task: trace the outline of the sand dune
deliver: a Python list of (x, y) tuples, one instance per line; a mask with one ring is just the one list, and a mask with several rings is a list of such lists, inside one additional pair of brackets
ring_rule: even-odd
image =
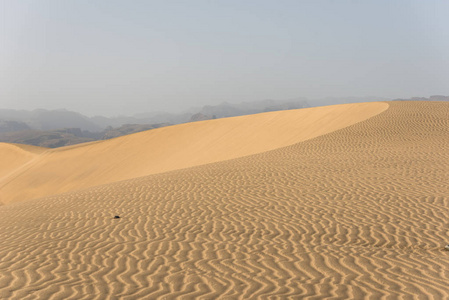
[(46, 150), (45, 148), (38, 147), (26, 145), (12, 144), (4, 143), (0, 143), (0, 166), (1, 164), (0, 173), (0, 183), (2, 180), (2, 178), (21, 167), (28, 163)]
[(152, 174), (226, 160), (271, 150), (289, 145), (349, 126), (373, 116), (387, 109), (387, 103), (364, 103), (362, 104), (340, 105), (327, 107), (275, 112), (239, 117), (191, 123), (157, 129), (105, 141), (89, 143), (49, 150), (31, 164), (0, 181), (0, 202), (9, 203), (40, 197)]
[[(311, 139), (256, 154), (93, 187), (78, 191), (0, 206), (0, 298), (9, 299), (271, 299), (449, 299), (449, 252), (443, 250), (443, 246), (449, 243), (449, 150), (449, 104), (440, 102), (389, 102), (386, 110), (337, 130), (326, 130)], [(67, 150), (82, 151), (76, 147)], [(122, 218), (112, 219), (118, 213)]]

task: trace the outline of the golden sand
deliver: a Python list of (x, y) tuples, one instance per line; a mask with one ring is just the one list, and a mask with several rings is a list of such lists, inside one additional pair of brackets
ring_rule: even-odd
[(3, 178), (25, 165), (35, 158), (39, 156), (42, 152), (46, 151), (46, 148), (37, 147), (33, 146), (16, 144), (0, 143), (0, 183)]
[[(449, 297), (449, 252), (443, 249), (449, 242), (449, 150), (449, 104), (440, 102), (390, 102), (386, 103), (358, 104), (274, 113), (180, 125), (107, 141), (49, 151), (10, 165), (6, 176), (10, 181), (1, 190), (11, 185), (25, 190), (20, 192), (8, 188), (6, 195), (19, 195), (14, 201), (34, 198), (26, 190), (27, 185), (39, 195), (62, 192), (66, 183), (69, 189), (91, 188), (0, 206), (0, 299), (187, 299), (192, 298), (209, 299), (350, 298), (393, 299), (424, 298), (443, 299)], [(55, 179), (56, 188), (51, 188), (44, 183), (54, 176), (70, 176), (65, 184)], [(322, 108), (322, 117), (309, 117), (304, 111), (319, 113)], [(128, 169), (125, 161), (139, 158)], [(181, 164), (164, 167), (163, 158), (168, 165), (173, 160)], [(89, 177), (93, 184), (84, 185), (83, 176)], [(215, 141), (196, 142), (204, 137)], [(67, 164), (70, 171), (61, 170)], [(136, 178), (145, 173), (153, 175)]]

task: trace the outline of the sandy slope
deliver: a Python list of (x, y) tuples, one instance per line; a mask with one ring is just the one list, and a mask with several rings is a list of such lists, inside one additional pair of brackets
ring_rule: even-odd
[[(162, 173), (50, 197), (0, 206), (0, 298), (11, 299), (209, 299), (345, 299), (445, 299), (449, 297), (449, 253), (441, 249), (449, 242), (449, 150), (449, 104), (434, 102), (391, 102), (388, 110), (360, 123), (293, 145), (246, 157)], [(116, 220), (111, 217), (119, 213), (123, 218)]]
[[(33, 164), (21, 169), (0, 181), (0, 202), (9, 203), (50, 195), (142, 176), (245, 156), (286, 146), (342, 128), (373, 116), (387, 109), (387, 103), (364, 103), (360, 104), (341, 105), (288, 111), (273, 112), (247, 116), (191, 123), (157, 129), (105, 141), (83, 144), (46, 151), (39, 159), (33, 160)], [(4, 162), (0, 156), (0, 165)]]
[(5, 177), (11, 173), (29, 162), (47, 150), (44, 148), (26, 145), (13, 144), (5, 143), (0, 143), (0, 183), (3, 177)]

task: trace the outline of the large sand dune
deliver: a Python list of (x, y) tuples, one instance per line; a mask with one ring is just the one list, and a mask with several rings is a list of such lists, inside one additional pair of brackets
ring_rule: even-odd
[[(0, 206), (0, 298), (9, 299), (273, 299), (369, 298), (374, 299), (445, 299), (449, 297), (449, 253), (442, 248), (449, 243), (449, 150), (449, 104), (440, 102), (390, 102), (369, 108), (377, 112), (360, 117), (359, 121), (329, 125), (326, 130), (320, 127), (332, 122), (335, 111), (328, 107), (327, 121), (316, 127), (306, 127), (317, 132), (300, 133), (269, 149), (270, 138), (255, 153), (239, 152), (239, 146), (231, 151), (237, 158), (222, 156), (222, 161), (201, 160), (180, 166), (185, 169), (154, 167), (152, 175), (96, 186), (82, 190)], [(46, 152), (37, 160), (74, 151), (96, 150), (96, 145), (104, 145), (105, 162), (121, 164), (122, 156), (109, 157), (108, 152), (129, 139), (130, 150), (139, 146), (132, 141), (136, 137), (142, 138), (142, 145), (148, 146), (145, 133), (111, 141)], [(283, 135), (286, 129), (297, 130), (302, 118), (285, 118), (278, 112), (277, 122), (286, 122), (281, 132), (272, 131), (272, 136)], [(16, 179), (26, 178), (36, 162), (32, 161), (14, 173)], [(263, 124), (243, 124), (257, 136)], [(265, 120), (263, 116), (241, 118), (241, 123)], [(239, 141), (243, 148), (254, 142), (249, 135)], [(220, 120), (190, 125), (199, 127), (203, 124), (214, 126)], [(47, 180), (51, 175), (35, 170)], [(349, 115), (362, 115), (364, 109)], [(196, 153), (204, 153), (199, 145)], [(112, 219), (118, 213), (122, 218)]]
[[(327, 133), (367, 119), (387, 109), (387, 103), (364, 103), (352, 105), (340, 105), (317, 108), (275, 112), (179, 125), (157, 129), (105, 141), (89, 143), (49, 150), (24, 168), (23, 167), (0, 180), (0, 202), (9, 203), (40, 197), (152, 174), (235, 158), (271, 150), (289, 145)], [(9, 157), (0, 157), (0, 165), (4, 159), (8, 161)], [(22, 157), (20, 152), (18, 157)]]

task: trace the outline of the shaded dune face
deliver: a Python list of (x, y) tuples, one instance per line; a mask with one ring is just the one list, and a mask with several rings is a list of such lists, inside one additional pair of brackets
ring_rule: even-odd
[(47, 151), (30, 163), (0, 180), (0, 202), (9, 203), (36, 198), (137, 177), (226, 160), (271, 150), (289, 145), (349, 126), (385, 111), (389, 105), (385, 103), (362, 103), (266, 113), (254, 115), (191, 123), (157, 129), (105, 141), (65, 147)]
[(442, 249), (449, 241), (447, 222), (449, 218), (448, 176), (449, 162), (449, 105), (441, 102), (390, 102), (387, 110), (362, 122), (293, 145), (239, 158), (167, 172), (0, 207), (0, 299), (23, 299), (29, 296), (44, 299), (144, 299), (183, 298), (223, 299), (314, 298), (375, 299), (448, 298), (449, 254)]

